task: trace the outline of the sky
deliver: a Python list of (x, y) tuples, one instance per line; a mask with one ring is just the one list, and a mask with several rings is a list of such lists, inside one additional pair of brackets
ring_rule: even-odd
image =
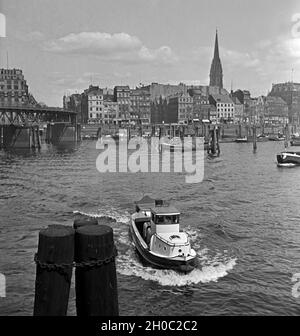
[(113, 88), (116, 85), (128, 85), (134, 87), (140, 84), (149, 84), (153, 82), (175, 84), (181, 82), (197, 85), (208, 85), (216, 28), (219, 34), (220, 55), (223, 67), (224, 85), (227, 90), (248, 89), (253, 96), (266, 95), (271, 89), (273, 83), (291, 81), (300, 82), (300, 0), (108, 0), (0, 0), (0, 13), (4, 14), (6, 21), (6, 35), (1, 31), (4, 16), (0, 16), (0, 67), (19, 68), (23, 70), (31, 92), (38, 102), (43, 102), (50, 106), (62, 106), (62, 95), (84, 91), (90, 84)]

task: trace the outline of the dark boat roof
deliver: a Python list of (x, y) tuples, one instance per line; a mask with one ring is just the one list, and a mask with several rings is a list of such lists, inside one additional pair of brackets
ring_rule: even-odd
[(136, 201), (135, 204), (137, 209), (140, 210), (150, 210), (151, 207), (155, 206), (155, 200), (148, 196), (144, 196), (140, 201)]
[(136, 201), (135, 204), (139, 205), (140, 204), (150, 204), (155, 203), (155, 200), (150, 197), (147, 195), (143, 197), (140, 201)]
[(158, 215), (178, 215), (181, 213), (173, 206), (161, 206), (157, 207), (152, 207), (151, 210), (153, 214)]

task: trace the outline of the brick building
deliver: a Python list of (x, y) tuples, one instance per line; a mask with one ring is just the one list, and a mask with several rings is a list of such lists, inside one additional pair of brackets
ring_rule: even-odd
[(33, 105), (37, 104), (32, 95), (30, 95), (28, 90), (28, 86), (23, 74), (22, 70), (18, 69), (0, 69), (0, 104), (3, 106), (20, 106), (29, 104)]
[(286, 82), (288, 83), (284, 83), (274, 84), (273, 83), (271, 93), (270, 91), (269, 96), (282, 98), (287, 104), (288, 106), (289, 116), (289, 120), (291, 123), (300, 124), (300, 83)]
[(115, 86), (114, 89), (114, 101), (118, 103), (119, 107), (119, 117), (124, 120), (130, 120), (130, 108), (131, 102), (130, 97), (131, 91), (129, 87), (130, 86)]
[(149, 89), (144, 87), (140, 87), (142, 88), (138, 88), (131, 90), (130, 97), (131, 104), (130, 105), (130, 112), (131, 120), (133, 120), (139, 123), (144, 124), (150, 124), (151, 118), (151, 95)]

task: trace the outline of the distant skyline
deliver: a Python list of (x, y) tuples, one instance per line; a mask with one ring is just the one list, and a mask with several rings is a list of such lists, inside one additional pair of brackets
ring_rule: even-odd
[(107, 87), (129, 84), (132, 88), (141, 83), (146, 84), (154, 82), (174, 84), (180, 83), (208, 85), (210, 68), (213, 55), (216, 27), (218, 31), (220, 52), (226, 89), (247, 89), (251, 91), (252, 96), (265, 95), (271, 90), (272, 83), (291, 81), (300, 82), (300, 23), (300, 0), (201, 0), (57, 0), (0, 0), (0, 12), (6, 16), (6, 37), (0, 37), (0, 66), (6, 68), (7, 64), (6, 54), (9, 53), (9, 67), (21, 68), (28, 83), (30, 91), (38, 101), (42, 101), (51, 106), (62, 106), (62, 96), (67, 93), (80, 92), (91, 84)]

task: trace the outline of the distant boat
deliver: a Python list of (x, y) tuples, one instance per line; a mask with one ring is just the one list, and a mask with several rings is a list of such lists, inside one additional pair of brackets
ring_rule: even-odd
[(300, 165), (300, 152), (285, 151), (277, 155), (277, 158), (278, 166), (283, 167), (292, 167), (298, 165)]
[(234, 141), (237, 143), (248, 143), (248, 138), (246, 137), (242, 137), (244, 138), (238, 138)]
[(269, 137), (265, 135), (261, 134), (262, 135), (257, 136), (257, 141), (260, 142), (265, 142), (269, 141)]
[(187, 142), (186, 138), (183, 140), (182, 141), (179, 137), (175, 137), (169, 140), (167, 138), (165, 141), (161, 143), (160, 147), (162, 151), (165, 150), (172, 152), (177, 152), (192, 151), (196, 151), (196, 146), (193, 142), (191, 137), (189, 142), (188, 140)]
[(293, 137), (293, 139), (291, 141), (291, 146), (300, 146), (300, 137)]
[(285, 137), (276, 135), (272, 135), (270, 136), (269, 137), (269, 141), (284, 141), (285, 139)]

